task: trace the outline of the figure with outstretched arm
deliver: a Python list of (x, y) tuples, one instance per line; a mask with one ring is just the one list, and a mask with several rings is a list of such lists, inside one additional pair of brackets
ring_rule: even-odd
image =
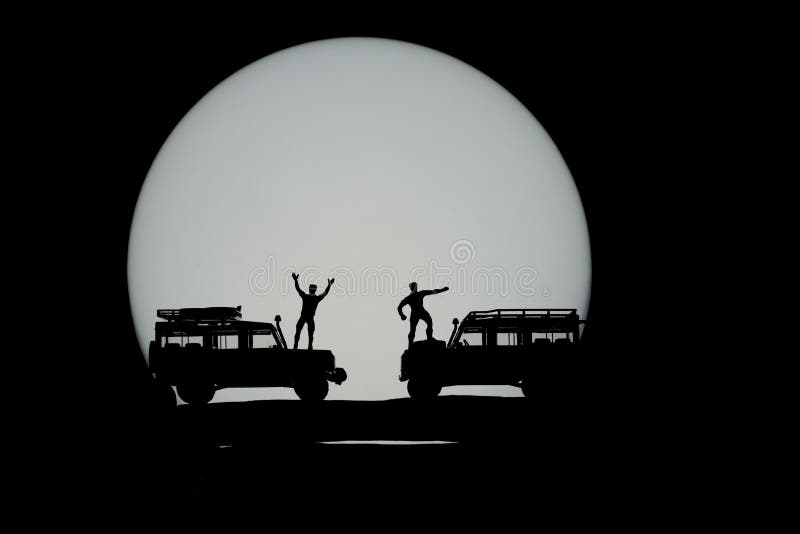
[(328, 285), (324, 292), (320, 295), (316, 295), (317, 287), (315, 284), (309, 284), (309, 293), (305, 293), (300, 287), (298, 281), (299, 275), (293, 272), (292, 275), (295, 287), (302, 300), (302, 305), (301, 314), (296, 325), (296, 331), (294, 339), (294, 349), (297, 349), (300, 336), (303, 326), (307, 324), (309, 342), (308, 349), (313, 351), (313, 337), (315, 329), (314, 316), (319, 302), (328, 294), (335, 279), (328, 279)]
[(444, 287), (440, 289), (417, 291), (417, 282), (412, 282), (408, 285), (412, 293), (401, 301), (397, 308), (401, 320), (406, 320), (406, 317), (402, 310), (407, 304), (410, 308), (410, 331), (408, 335), (409, 345), (409, 350), (414, 342), (416, 328), (419, 320), (423, 320), (427, 325), (426, 330), (427, 340), (433, 340), (433, 325), (431, 316), (423, 306), (423, 298), (429, 295), (441, 293), (446, 291), (450, 288)]

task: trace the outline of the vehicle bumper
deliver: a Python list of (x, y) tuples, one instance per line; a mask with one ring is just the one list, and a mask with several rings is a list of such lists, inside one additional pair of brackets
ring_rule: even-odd
[(337, 367), (332, 371), (327, 372), (327, 380), (336, 384), (339, 385), (347, 380), (347, 375), (346, 371), (342, 368)]

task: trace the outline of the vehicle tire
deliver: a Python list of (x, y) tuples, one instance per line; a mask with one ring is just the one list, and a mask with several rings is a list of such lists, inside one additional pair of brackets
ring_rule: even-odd
[(159, 381), (155, 381), (154, 401), (158, 409), (165, 408), (170, 409), (175, 407), (177, 404), (177, 398), (174, 389), (169, 384)]
[(321, 376), (311, 376), (307, 377), (302, 377), (295, 382), (294, 389), (300, 399), (306, 401), (321, 401), (325, 399), (329, 390), (329, 385), (327, 379)]
[(408, 381), (407, 389), (409, 394), (412, 399), (431, 399), (437, 397), (441, 391), (442, 386), (436, 384), (431, 381), (417, 378), (413, 378)]
[(208, 404), (213, 398), (215, 393), (215, 389), (213, 386), (204, 384), (182, 384), (177, 387), (178, 396), (185, 402), (191, 405), (200, 404)]
[(522, 380), (521, 388), (523, 393), (526, 398), (532, 398), (535, 393), (535, 389), (533, 380), (529, 379)]
[(160, 363), (160, 357), (158, 353), (158, 344), (154, 341), (150, 341), (149, 346), (148, 352), (148, 356), (149, 368), (152, 373), (157, 373), (161, 370), (157, 367)]

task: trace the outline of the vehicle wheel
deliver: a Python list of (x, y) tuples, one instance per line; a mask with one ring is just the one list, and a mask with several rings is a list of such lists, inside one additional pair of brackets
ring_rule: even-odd
[(177, 387), (177, 391), (180, 398), (185, 402), (189, 404), (207, 404), (214, 398), (215, 390), (213, 386), (202, 384), (182, 384)]
[(442, 387), (429, 381), (417, 378), (408, 380), (407, 390), (411, 398), (416, 399), (431, 399), (437, 397), (441, 391)]
[(530, 379), (526, 379), (522, 381), (521, 388), (523, 393), (526, 398), (532, 398), (535, 392), (534, 382)]
[(325, 399), (328, 393), (329, 389), (328, 381), (324, 377), (318, 376), (313, 376), (309, 377), (304, 377), (297, 380), (294, 386), (294, 390), (300, 399), (306, 401), (321, 401)]
[(174, 389), (167, 383), (157, 381), (155, 382), (154, 401), (158, 408), (174, 408), (177, 404), (177, 398)]

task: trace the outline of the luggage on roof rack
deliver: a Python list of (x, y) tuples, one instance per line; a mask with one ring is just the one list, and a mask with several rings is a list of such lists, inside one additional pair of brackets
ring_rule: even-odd
[(157, 317), (171, 321), (202, 322), (206, 323), (213, 322), (225, 322), (237, 320), (241, 319), (241, 305), (236, 307), (217, 307), (195, 308), (165, 309), (157, 309)]

